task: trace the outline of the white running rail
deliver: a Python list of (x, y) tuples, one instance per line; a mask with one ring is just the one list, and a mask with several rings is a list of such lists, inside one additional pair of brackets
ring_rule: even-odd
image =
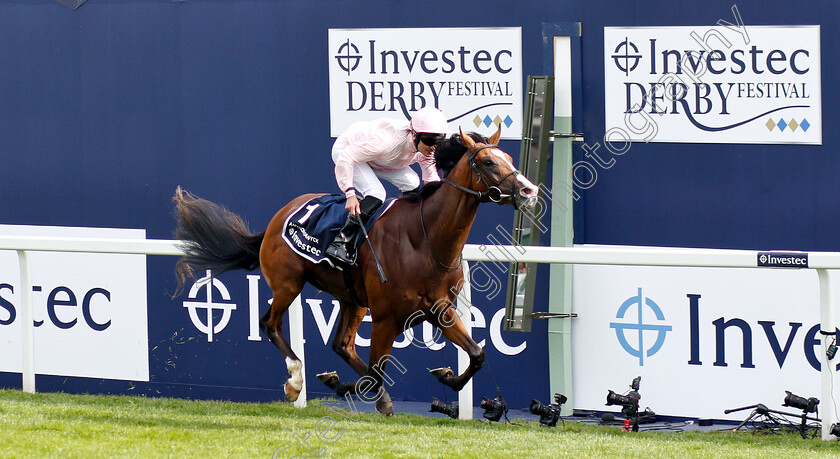
[[(485, 246), (466, 245), (463, 252), (465, 274), (468, 274), (466, 261), (521, 262), (606, 265), (747, 268), (757, 268), (758, 251), (683, 248), (583, 246), (559, 247), (500, 246), (495, 250), (487, 250)], [(177, 240), (154, 240), (44, 237), (0, 236), (0, 250), (16, 250), (19, 256), (21, 279), (21, 316), (23, 327), (23, 391), (35, 392), (33, 315), (31, 301), (31, 279), (27, 252), (32, 251), (168, 255), (178, 256), (182, 254)], [(836, 327), (834, 300), (834, 293), (829, 280), (828, 269), (840, 269), (840, 252), (808, 252), (808, 269), (817, 269), (819, 283), (821, 330), (833, 333)], [(837, 422), (834, 398), (831, 390), (834, 364), (821, 352), (822, 439), (830, 440), (829, 427)], [(473, 396), (471, 383), (458, 394), (462, 418), (472, 419)], [(295, 342), (302, 339), (302, 311), (290, 313), (290, 329), (299, 331), (293, 335), (291, 346), (296, 349), (303, 349), (302, 343)], [(468, 363), (466, 353), (459, 351), (459, 370)], [(306, 393), (302, 391), (299, 406), (305, 405)], [(504, 254), (514, 254), (513, 258)], [(459, 308), (463, 307), (459, 300)]]

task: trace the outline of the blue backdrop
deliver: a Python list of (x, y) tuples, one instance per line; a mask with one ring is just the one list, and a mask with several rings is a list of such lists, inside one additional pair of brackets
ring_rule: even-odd
[[(709, 25), (732, 17), (730, 1), (606, 1), (535, 0), (524, 2), (481, 0), (407, 2), (390, 0), (342, 1), (166, 1), (90, 0), (75, 12), (48, 0), (0, 0), (0, 223), (147, 229), (148, 238), (172, 238), (173, 223), (170, 199), (177, 185), (228, 207), (250, 221), (253, 230), (262, 230), (276, 210), (296, 195), (314, 191), (336, 192), (330, 156), (327, 29), (332, 28), (522, 26), (524, 75), (544, 74), (542, 23), (582, 22), (580, 102), (575, 123), (588, 140), (604, 139), (603, 26)], [(840, 193), (837, 133), (826, 127), (822, 146), (671, 144), (637, 144), (599, 177), (596, 185), (584, 192), (575, 214), (577, 243), (764, 249), (839, 250), (832, 231), (840, 213), (834, 198)], [(151, 383), (40, 377), (39, 390), (71, 390), (264, 400), (280, 399), (286, 371), (279, 353), (267, 341), (247, 342), (247, 314), (235, 314), (226, 332), (211, 344), (191, 325), (179, 298), (172, 301), (174, 258), (148, 257)], [(531, 334), (502, 333), (511, 346), (528, 339), (527, 350), (512, 358), (494, 351), (486, 329), (475, 331), (478, 339), (488, 339), (488, 366), (476, 377), (476, 395), (494, 396), (496, 382), (513, 406), (525, 406), (532, 397), (548, 398), (546, 323), (537, 321)], [(835, 2), (738, 1), (745, 25), (822, 25), (823, 124), (830, 128), (838, 117), (831, 77), (837, 70), (840, 16)], [(451, 342), (441, 353), (408, 348), (394, 353), (409, 368), (392, 390), (395, 399), (453, 398), (424, 369), (456, 364)], [(307, 354), (309, 391), (326, 393), (311, 375), (332, 368), (349, 375), (351, 370), (326, 347), (318, 346)], [(512, 208), (482, 205), (470, 243), (481, 243), (495, 225), (511, 226)], [(221, 276), (235, 297), (247, 298), (246, 272)], [(503, 299), (475, 301), (489, 321)], [(306, 307), (306, 341), (318, 343), (321, 338)], [(547, 310), (545, 286), (538, 293), (536, 310)], [(519, 143), (506, 140), (501, 147), (518, 157)], [(19, 386), (20, 376), (3, 374), (0, 383)], [(330, 299), (309, 287), (303, 297)]]

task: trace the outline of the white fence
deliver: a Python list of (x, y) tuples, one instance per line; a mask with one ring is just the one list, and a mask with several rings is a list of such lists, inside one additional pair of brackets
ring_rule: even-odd
[[(464, 260), (499, 262), (517, 261), (522, 262), (609, 265), (746, 268), (756, 268), (759, 252), (746, 250), (732, 250), (642, 247), (501, 247), (493, 254), (475, 245), (466, 245), (463, 252)], [(23, 327), (23, 391), (35, 392), (34, 355), (34, 336), (30, 271), (27, 251), (73, 252), (161, 255), (182, 255), (176, 240), (145, 240), (42, 237), (0, 236), (0, 250), (13, 250), (18, 251), (21, 277), (21, 316)], [(840, 252), (808, 252), (808, 268), (817, 270), (820, 304), (821, 330), (833, 333), (836, 327), (834, 297), (827, 270), (840, 268)], [(829, 427), (837, 421), (835, 403), (832, 391), (833, 363), (821, 352), (822, 439), (830, 440)], [(291, 346), (303, 360), (302, 327), (302, 309), (298, 300), (296, 306), (290, 309)], [(461, 418), (472, 419), (473, 394), (471, 383), (458, 394)], [(468, 365), (467, 354), (459, 350), (459, 373)], [(467, 282), (464, 298), (469, 305), (469, 286)], [(305, 387), (298, 406), (306, 403)], [(467, 281), (469, 278), (466, 262), (464, 266)], [(517, 254), (513, 259), (503, 254)]]

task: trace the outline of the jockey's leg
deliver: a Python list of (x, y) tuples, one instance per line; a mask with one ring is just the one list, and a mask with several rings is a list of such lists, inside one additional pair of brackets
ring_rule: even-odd
[(382, 200), (374, 196), (366, 196), (360, 200), (361, 214), (357, 217), (350, 215), (335, 240), (327, 249), (327, 254), (347, 264), (354, 265), (356, 261), (356, 241), (360, 233), (360, 225), (366, 223), (374, 212), (381, 206)]
[[(386, 197), (386, 190), (380, 181), (377, 173), (366, 163), (354, 165), (353, 185), (360, 197), (361, 216), (363, 221), (367, 221), (370, 215), (379, 207)], [(356, 218), (348, 215), (348, 220), (341, 229), (336, 239), (327, 249), (327, 254), (337, 260), (352, 266), (356, 263), (355, 243), (360, 229)]]
[(401, 192), (406, 193), (415, 192), (419, 191), (421, 181), (416, 172), (410, 167), (405, 168), (392, 171), (375, 171), (376, 175), (380, 178), (385, 180), (391, 183), (398, 188)]

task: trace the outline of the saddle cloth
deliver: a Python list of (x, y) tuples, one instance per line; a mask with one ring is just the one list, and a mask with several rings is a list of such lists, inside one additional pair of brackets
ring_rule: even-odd
[[(344, 195), (332, 194), (314, 198), (306, 202), (288, 216), (284, 224), (283, 238), (292, 249), (302, 257), (315, 263), (325, 261), (334, 267), (333, 261), (326, 255), (326, 250), (333, 241), (345, 223), (350, 212), (344, 208), (346, 199)], [(368, 221), (365, 226), (369, 233), (375, 222), (395, 203), (395, 198), (389, 198), (379, 208)], [(364, 241), (364, 235), (357, 238), (356, 251)]]

